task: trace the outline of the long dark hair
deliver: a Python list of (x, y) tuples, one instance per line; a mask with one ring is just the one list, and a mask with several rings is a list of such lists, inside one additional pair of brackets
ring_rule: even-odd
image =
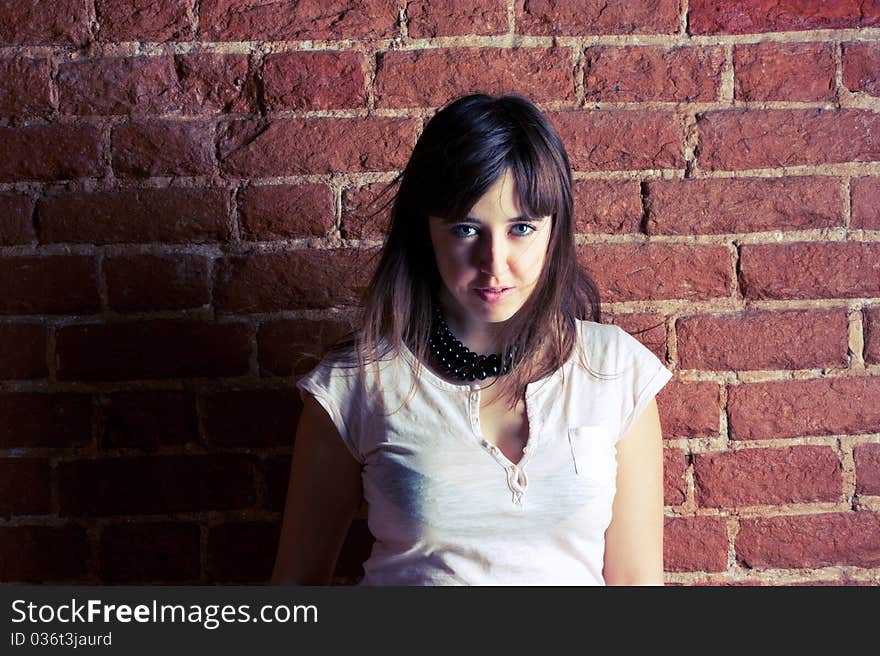
[(428, 216), (438, 216), (455, 222), (464, 218), (476, 202), (505, 171), (511, 171), (520, 208), (526, 217), (552, 216), (551, 234), (543, 270), (532, 294), (516, 314), (500, 326), (497, 336), (503, 354), (516, 353), (516, 364), (509, 374), (496, 378), (501, 397), (513, 408), (525, 392), (526, 385), (552, 374), (568, 360), (577, 342), (577, 319), (600, 321), (600, 297), (596, 285), (578, 263), (574, 239), (572, 175), (566, 150), (550, 123), (530, 101), (519, 95), (494, 96), (479, 94), (462, 97), (443, 107), (428, 121), (403, 172), (385, 190), (398, 186), (391, 202), (390, 226), (375, 272), (362, 297), (358, 330), (326, 354), (332, 358), (348, 358), (353, 350), (361, 369), (371, 362), (375, 363), (390, 351), (398, 355), (404, 342), (417, 358), (416, 378), (428, 355), (433, 303), (441, 282), (429, 234)]

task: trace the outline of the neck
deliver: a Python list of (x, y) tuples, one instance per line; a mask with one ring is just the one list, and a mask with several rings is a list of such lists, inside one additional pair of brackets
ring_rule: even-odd
[(448, 299), (445, 294), (441, 292), (439, 299), (440, 308), (448, 327), (457, 339), (468, 348), (478, 354), (486, 354), (495, 353), (497, 348), (497, 330), (492, 324), (472, 320), (468, 321), (459, 310), (456, 303)]

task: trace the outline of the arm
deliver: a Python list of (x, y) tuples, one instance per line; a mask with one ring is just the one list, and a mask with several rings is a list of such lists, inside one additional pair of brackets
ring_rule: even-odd
[(346, 448), (329, 416), (312, 395), (307, 394), (297, 430), (291, 468), (291, 472), (276, 559), (270, 583), (276, 585), (328, 585), (340, 551), (351, 522), (360, 505), (362, 495), (361, 466)]
[(605, 534), (604, 576), (607, 585), (663, 585), (663, 466), (661, 429), (656, 399), (652, 400), (617, 443), (618, 470), (617, 475), (617, 489), (612, 509), (612, 520)]

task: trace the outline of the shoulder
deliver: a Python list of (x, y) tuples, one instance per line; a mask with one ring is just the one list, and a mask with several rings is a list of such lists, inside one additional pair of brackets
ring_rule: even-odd
[(635, 340), (617, 325), (599, 323), (587, 320), (577, 320), (578, 332), (578, 342), (587, 354), (599, 356), (603, 355), (607, 356), (615, 354), (622, 349), (626, 349), (631, 346), (629, 340)]
[(655, 353), (634, 336), (615, 324), (604, 324), (586, 320), (578, 320), (579, 342), (586, 358), (592, 366), (605, 373), (614, 374), (634, 368), (655, 368), (662, 363)]
[(323, 357), (315, 366), (298, 380), (298, 386), (305, 389), (311, 386), (327, 389), (351, 390), (357, 387), (373, 387), (389, 380), (399, 379), (406, 363), (402, 353), (386, 348), (384, 346), (377, 350), (377, 357), (366, 356), (359, 362), (356, 353), (353, 349), (342, 353), (337, 352)]
[(620, 339), (620, 334), (625, 332), (616, 325), (610, 324), (597, 323), (589, 320), (582, 320), (578, 319), (577, 323), (579, 338), (582, 343), (606, 345), (614, 342)]

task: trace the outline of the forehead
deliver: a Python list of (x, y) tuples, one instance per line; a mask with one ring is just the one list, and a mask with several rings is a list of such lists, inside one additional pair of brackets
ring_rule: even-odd
[(520, 217), (522, 213), (518, 197), (514, 177), (506, 170), (475, 203), (468, 213), (468, 217), (480, 220), (507, 220), (513, 218)]

